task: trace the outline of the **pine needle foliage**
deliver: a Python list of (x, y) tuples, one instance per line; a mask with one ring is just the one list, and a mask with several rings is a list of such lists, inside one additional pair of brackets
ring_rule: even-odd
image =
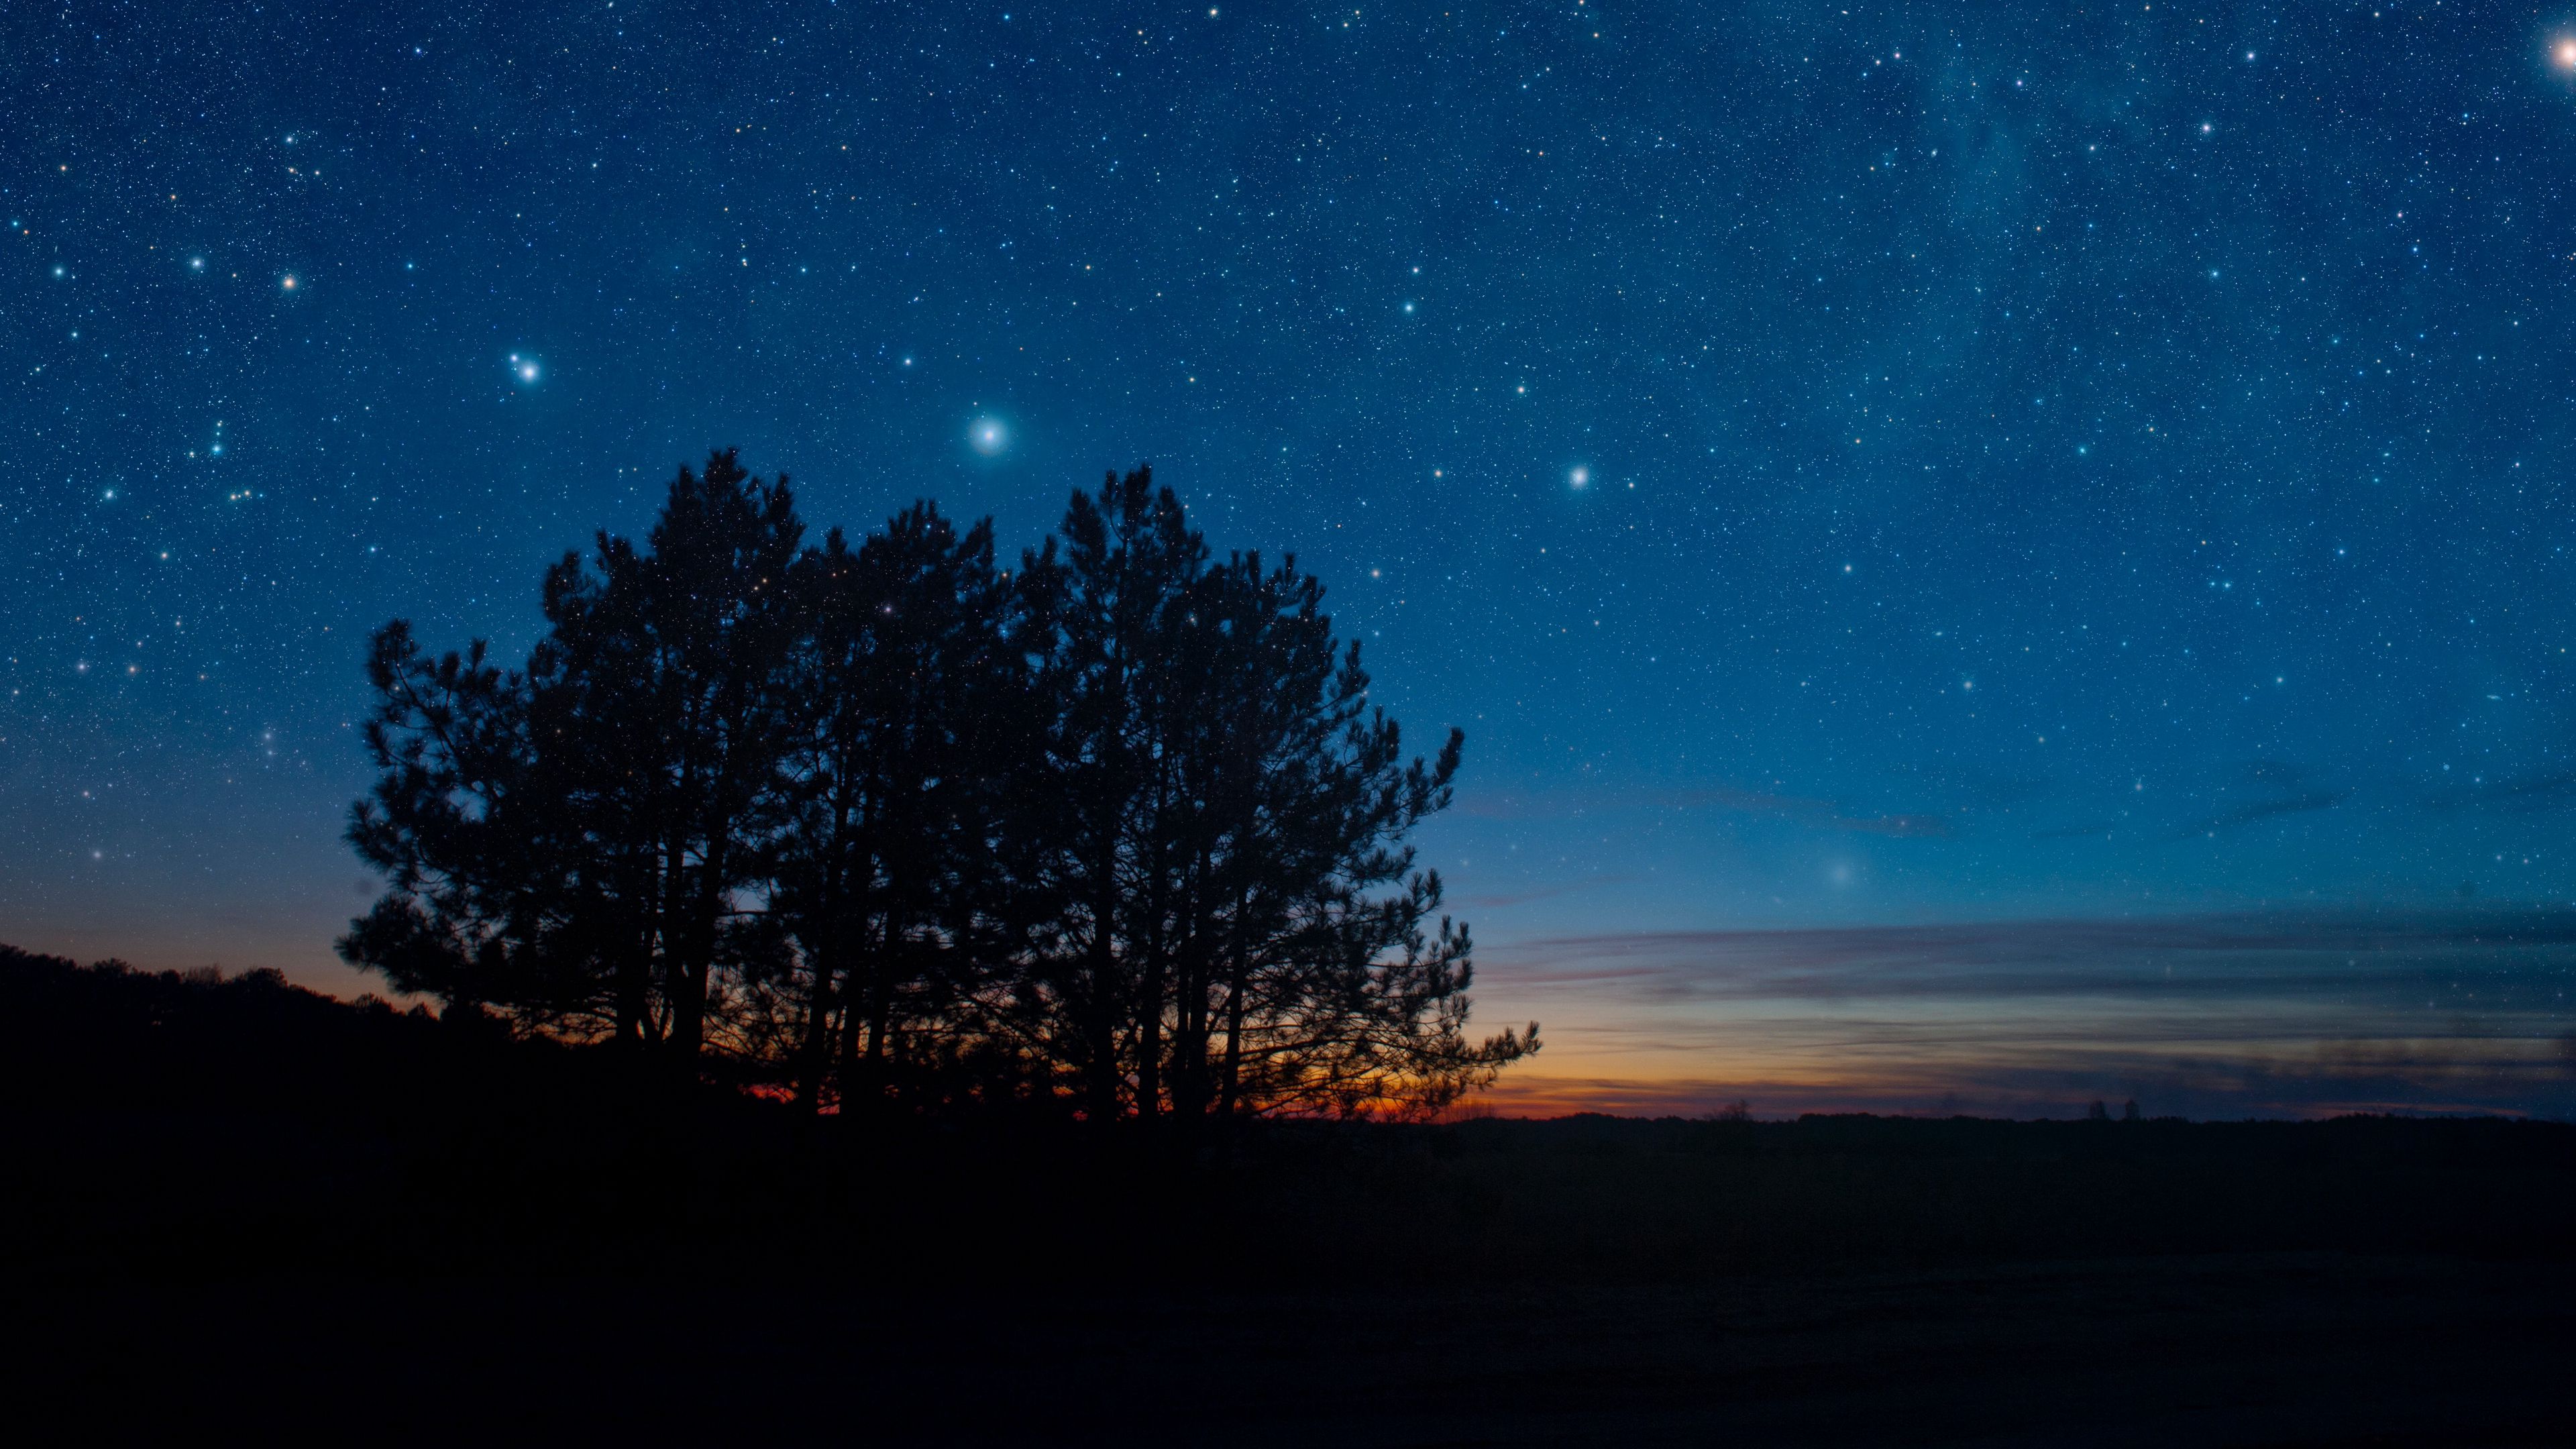
[(1470, 1038), (1471, 941), (1407, 839), (1452, 800), (1464, 737), (1453, 729), (1431, 759), (1407, 755), (1399, 725), (1373, 702), (1357, 644), (1335, 638), (1318, 579), (1253, 552), (1215, 558), (1174, 494), (1142, 467), (1072, 496), (1059, 533), (1003, 569), (988, 520), (963, 529), (921, 501), (854, 546), (836, 529), (809, 548), (786, 480), (762, 481), (722, 450), (678, 476), (644, 544), (602, 534), (590, 559), (568, 554), (543, 580), (548, 632), (519, 671), (495, 666), (483, 641), (433, 658), (399, 619), (373, 637), (367, 742), (379, 779), (352, 811), (348, 839), (388, 887), (339, 948), (399, 990), (495, 1013), (525, 1034), (610, 1043), (686, 1082), (717, 1077), (824, 1112), (1025, 1113), (1194, 1125), (1256, 1115), (1435, 1116), (1538, 1047), (1536, 1029)]

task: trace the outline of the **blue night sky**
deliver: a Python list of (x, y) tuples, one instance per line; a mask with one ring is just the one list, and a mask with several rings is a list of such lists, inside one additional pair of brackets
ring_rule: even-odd
[[(1101, 471), (1150, 459), (1218, 547), (1296, 553), (1418, 739), (1468, 730), (1460, 804), (1421, 838), (1486, 947), (1480, 1017), (1551, 1022), (1533, 1082), (1687, 1082), (1670, 1103), (1737, 1089), (1845, 1103), (1733, 1028), (1690, 1037), (1709, 1000), (1809, 1001), (1780, 1032), (1897, 1103), (2045, 1104), (2143, 1081), (2197, 1110), (2349, 1103), (2576, 1111), (2570, 1011), (2576, 750), (2569, 504), (2576, 261), (2576, 13), (2481, 5), (1912, 4), (947, 5), (584, 0), (381, 16), (366, 6), (77, 3), (0, 15), (0, 450), (0, 940), (154, 965), (274, 965), (326, 990), (361, 991), (328, 942), (374, 891), (338, 835), (361, 789), (364, 634), (399, 614), (436, 642), (532, 643), (542, 565), (601, 529), (640, 533), (676, 465), (722, 443), (796, 478), (808, 522), (867, 528), (919, 495), (1031, 545)], [(2003, 1044), (1951, 1034), (1931, 1076), (1860, 1069), (1834, 1010), (1872, 972), (1948, 969), (1989, 938), (1924, 930), (1987, 922), (2017, 943), (1971, 989), (1869, 994), (1871, 1023), (2046, 1021)], [(2178, 952), (2206, 967), (2245, 949), (2300, 971), (2185, 970), (2162, 1022), (2228, 1017), (2233, 1051), (2333, 1076), (2363, 1041), (2372, 1086), (2227, 1094), (2124, 1008)], [(2096, 1072), (2028, 1044), (2107, 1036), (2127, 1044)], [(2404, 969), (2335, 976), (2395, 933)]]

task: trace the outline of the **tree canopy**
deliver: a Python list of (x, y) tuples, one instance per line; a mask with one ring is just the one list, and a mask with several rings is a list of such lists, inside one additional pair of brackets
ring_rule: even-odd
[(590, 558), (568, 553), (542, 582), (547, 631), (522, 669), (502, 669), (483, 641), (434, 657), (395, 619), (370, 644), (372, 792), (353, 807), (348, 839), (389, 888), (338, 944), (343, 957), (408, 992), (495, 1014), (524, 1032), (604, 1045), (691, 1081), (710, 1075), (840, 1112), (995, 1110), (1202, 1122), (1255, 1114), (1420, 1115), (1438, 1112), (1537, 1047), (1537, 1029), (1469, 1038), (1470, 939), (1407, 838), (1450, 802), (1464, 737), (1453, 729), (1432, 757), (1407, 756), (1398, 724), (1372, 702), (1358, 644), (1336, 639), (1317, 578), (1254, 552), (1215, 557), (1173, 493), (1140, 468), (1072, 496), (1058, 534), (1003, 568), (989, 520), (961, 529), (924, 500), (853, 546), (838, 529), (807, 546), (787, 478), (758, 479), (725, 449), (678, 475), (644, 544), (601, 533)]

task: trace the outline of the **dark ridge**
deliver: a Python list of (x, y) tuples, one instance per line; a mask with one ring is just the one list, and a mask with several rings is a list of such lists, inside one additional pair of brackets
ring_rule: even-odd
[(312, 1421), (443, 1442), (505, 1422), (521, 1435), (807, 1441), (978, 1444), (2140, 1443), (2547, 1444), (2575, 1409), (2562, 1370), (2576, 1327), (2566, 1207), (2576, 1186), (2576, 1127), (2492, 1120), (2006, 1122), (1835, 1116), (1779, 1122), (1572, 1118), (1423, 1125), (1277, 1120), (1202, 1142), (1036, 1121), (889, 1119), (867, 1129), (717, 1086), (686, 1095), (604, 1053), (514, 1037), (488, 1017), (331, 1000), (267, 974), (149, 973), (0, 950), (0, 1319), (20, 1332), (0, 1371), (17, 1422), (74, 1424), (85, 1434)]
[[(975, 1118), (806, 1121), (778, 1101), (715, 1087), (681, 1095), (606, 1052), (511, 1036), (490, 1018), (328, 999), (267, 974), (149, 973), (0, 949), (0, 1112), (18, 1171), (0, 1200), (21, 1269), (70, 1261), (211, 1271), (328, 1268), (620, 1272), (690, 1243), (801, 1244), (810, 1270), (961, 1280), (1094, 1282), (1193, 1257), (1219, 1276), (1233, 1264), (1325, 1283), (1662, 1282), (1841, 1267), (2247, 1252), (2434, 1252), (2511, 1259), (2566, 1258), (2563, 1205), (2576, 1198), (2576, 1126), (2488, 1119), (2345, 1118), (2327, 1122), (2039, 1121), (1813, 1116), (1789, 1123), (1597, 1117), (1420, 1124), (1270, 1121), (1211, 1139)], [(1383, 1252), (1365, 1240), (1397, 1222), (1426, 1247)]]

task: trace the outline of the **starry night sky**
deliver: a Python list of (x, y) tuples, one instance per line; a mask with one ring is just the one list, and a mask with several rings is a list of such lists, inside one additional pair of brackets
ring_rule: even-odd
[[(919, 495), (1034, 544), (1078, 484), (1149, 459), (1218, 547), (1289, 551), (1324, 578), (1399, 719), (1469, 732), (1462, 800), (1422, 841), (1489, 950), (1483, 1017), (1547, 1016), (1561, 1066), (1616, 1078), (1608, 1034), (1661, 1008), (1563, 997), (1570, 960), (1619, 978), (1641, 932), (1705, 966), (1742, 930), (2255, 915), (2542, 922), (2576, 896), (2576, 621), (2570, 614), (2576, 111), (2574, 12), (2471, 6), (1471, 4), (1391, 7), (584, 3), (371, 9), (276, 3), (12, 7), (0, 20), (0, 365), (0, 940), (155, 965), (274, 965), (326, 989), (362, 990), (328, 942), (374, 890), (337, 837), (367, 775), (357, 736), (365, 631), (399, 614), (437, 643), (533, 641), (541, 566), (601, 528), (640, 533), (675, 466), (722, 442), (796, 478), (808, 522), (866, 528)], [(2571, 1027), (2568, 945), (2359, 992), (2387, 1009), (2423, 990), (2453, 1037), (2555, 1042)], [(2463, 971), (2512, 1004), (2460, 1031)], [(2542, 1048), (2496, 1102), (2537, 1103)], [(2333, 955), (2350, 929), (2266, 926)], [(2135, 961), (2086, 937), (2051, 959)]]

